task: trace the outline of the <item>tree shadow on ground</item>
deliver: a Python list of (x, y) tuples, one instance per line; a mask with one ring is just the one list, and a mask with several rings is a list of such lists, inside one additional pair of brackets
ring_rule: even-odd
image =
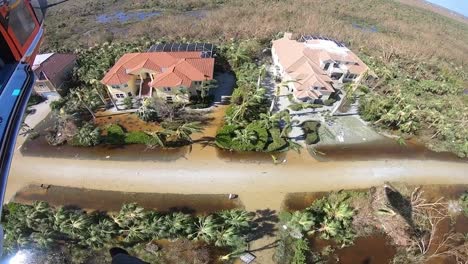
[(263, 210), (256, 210), (256, 216), (253, 222), (253, 231), (249, 237), (249, 241), (253, 241), (261, 238), (265, 236), (274, 237), (277, 229), (276, 226), (279, 221), (278, 217), (275, 210), (267, 209)]

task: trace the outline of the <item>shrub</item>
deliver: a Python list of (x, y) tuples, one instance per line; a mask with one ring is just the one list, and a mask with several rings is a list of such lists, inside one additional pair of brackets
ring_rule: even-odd
[(328, 106), (332, 106), (336, 101), (336, 99), (330, 98), (324, 101), (324, 105)]
[(245, 129), (256, 132), (257, 138), (256, 142), (254, 146), (254, 150), (259, 151), (263, 151), (265, 148), (266, 144), (268, 140), (268, 131), (264, 128), (260, 122), (257, 121), (250, 123)]
[(280, 131), (278, 128), (274, 128), (269, 130), (272, 140), (272, 142), (268, 145), (267, 150), (269, 152), (273, 152), (282, 150), (286, 148), (288, 144), (284, 138), (280, 137), (281, 132)]
[(107, 129), (107, 135), (105, 139), (105, 142), (109, 144), (117, 145), (124, 144), (125, 142), (125, 132), (121, 126), (117, 124), (111, 124)]
[(67, 100), (65, 98), (61, 98), (57, 100), (51, 102), (50, 105), (51, 110), (55, 111), (59, 111), (62, 107), (64, 107), (67, 102)]
[(292, 110), (295, 111), (299, 111), (303, 110), (303, 105), (299, 103), (294, 103), (296, 104), (292, 104), (288, 107)]
[(318, 131), (318, 129), (320, 125), (320, 123), (316, 121), (306, 121), (301, 124), (302, 129), (306, 132)]
[(27, 105), (28, 106), (36, 105), (44, 101), (44, 98), (41, 96), (36, 94), (32, 94), (34, 95), (31, 95)]
[(306, 144), (310, 145), (313, 144), (317, 143), (319, 140), (319, 138), (317, 132), (312, 132), (308, 133), (305, 140)]
[(216, 145), (220, 147), (221, 148), (228, 149), (232, 149), (232, 142), (234, 131), (235, 131), (239, 128), (238, 127), (233, 125), (224, 125), (217, 133), (215, 140)]
[(151, 140), (151, 136), (142, 131), (132, 131), (134, 132), (130, 132), (125, 135), (125, 143), (128, 144), (148, 144)]
[(124, 106), (125, 104), (126, 109), (132, 109), (133, 107), (133, 101), (132, 97), (125, 97), (123, 101)]
[(98, 144), (99, 144), (101, 137), (99, 128), (95, 127), (93, 124), (89, 123), (85, 123), (79, 130), (75, 136), (73, 138), (71, 144), (77, 146), (83, 146), (87, 147), (94, 146)]
[(297, 239), (294, 244), (294, 255), (291, 263), (294, 264), (307, 264), (307, 255), (310, 249), (309, 248), (307, 239), (303, 238), (299, 239)]

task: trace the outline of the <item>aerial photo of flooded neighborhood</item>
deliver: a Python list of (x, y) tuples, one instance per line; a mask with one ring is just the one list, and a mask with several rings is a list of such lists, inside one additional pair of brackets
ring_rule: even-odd
[[(344, 263), (355, 264), (468, 264), (468, 69), (468, 5), (442, 6), (423, 0), (329, 0), (211, 0), (99, 1), (95, 0), (29, 1), (0, 1), (0, 33), (4, 34), (1, 45), (10, 45), (10, 40), (33, 45), (35, 41), (22, 41), (22, 34), (44, 34), (37, 55), (26, 55), (18, 63), (27, 65), (34, 82), (15, 144), (11, 145), (9, 174), (2, 175), (6, 185), (1, 223), (4, 231), (2, 261), (13, 264), (36, 263), (131, 263), (206, 264), (210, 263), (307, 264)], [(9, 54), (1, 52), (0, 65), (1, 75), (9, 68)], [(21, 32), (14, 25), (26, 25)], [(26, 27), (31, 15), (35, 22)]]

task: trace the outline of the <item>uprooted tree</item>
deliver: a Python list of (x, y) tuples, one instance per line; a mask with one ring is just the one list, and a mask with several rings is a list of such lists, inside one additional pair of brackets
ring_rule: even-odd
[[(443, 257), (452, 257), (459, 263), (467, 263), (468, 259), (468, 237), (463, 234), (455, 232), (450, 226), (451, 216), (448, 208), (448, 204), (442, 197), (435, 201), (430, 201), (423, 197), (423, 191), (419, 188), (415, 188), (407, 198), (396, 189), (388, 184), (383, 185), (385, 186), (373, 190), (372, 194), (374, 198), (372, 203), (372, 207), (375, 211), (378, 222), (388, 236), (392, 239), (393, 243), (401, 248), (394, 260), (394, 263), (423, 263), (429, 259)], [(448, 226), (448, 230), (443, 230), (443, 228)]]

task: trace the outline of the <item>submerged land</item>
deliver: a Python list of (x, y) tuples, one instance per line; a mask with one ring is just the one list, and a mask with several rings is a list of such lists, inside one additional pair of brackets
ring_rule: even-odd
[[(32, 107), (37, 110), (24, 120), (32, 129), (19, 136), (9, 179), (5, 200), (34, 205), (16, 208), (13, 204), (8, 213), (19, 219), (42, 208), (55, 216), (65, 205), (69, 218), (82, 217), (97, 224), (92, 212), (98, 210), (107, 211), (101, 220), (113, 226), (112, 235), (95, 245), (95, 262), (106, 261), (103, 248), (116, 244), (132, 247), (132, 253), (161, 263), (189, 263), (195, 254), (200, 263), (217, 263), (224, 255), (230, 263), (246, 250), (257, 256), (257, 263), (427, 263), (468, 259), (466, 217), (462, 216), (463, 193), (467, 190), (468, 118), (466, 89), (467, 79), (468, 30), (466, 23), (395, 1), (272, 1), (209, 0), (136, 2), (132, 1), (104, 2), (81, 0), (65, 2), (51, 8), (46, 25), (48, 34), (42, 50), (75, 53), (80, 56), (71, 86), (61, 100), (52, 99)], [(104, 108), (101, 96), (106, 91), (96, 84), (119, 57), (128, 52), (144, 52), (154, 43), (172, 43), (209, 42), (219, 46), (218, 84), (227, 78), (235, 99), (229, 105), (191, 104), (205, 109), (198, 112), (185, 105), (169, 110), (158, 102), (157, 109), (171, 114), (147, 121), (137, 111), (116, 113)], [(346, 90), (348, 103), (343, 105), (344, 112), (355, 108), (356, 114), (334, 117), (318, 113), (316, 104), (296, 104), (298, 111), (275, 111), (276, 117), (268, 108), (281, 84), (271, 77), (270, 41), (280, 38), (286, 30), (306, 35), (321, 35), (342, 41), (365, 61), (378, 78), (373, 83), (364, 83), (353, 93)], [(452, 227), (445, 221), (439, 235), (458, 233), (464, 235), (464, 240), (457, 235), (449, 258), (428, 258), (434, 251), (419, 251), (417, 239), (426, 247), (431, 224), (419, 217), (434, 211), (419, 211), (418, 186), (423, 186), (424, 198), (438, 208), (455, 211)], [(68, 226), (58, 228), (54, 219), (47, 228), (50, 237), (37, 235), (42, 232), (34, 223), (18, 221), (26, 231), (17, 235), (32, 240), (31, 244), (18, 240), (13, 245), (33, 245), (56, 249), (52, 240), (61, 235), (70, 241), (80, 254), (86, 251), (82, 243), (88, 238)], [(189, 231), (167, 232), (154, 226), (158, 219), (169, 219), (181, 211)], [(402, 236), (409, 240), (404, 243), (398, 237), (379, 229), (390, 217), (408, 228)], [(242, 228), (235, 230), (234, 238), (221, 236), (231, 227), (223, 210), (233, 210), (242, 216)], [(383, 197), (383, 190), (393, 190), (403, 203), (390, 206), (371, 205), (370, 198)], [(68, 141), (50, 145), (50, 135), (62, 135), (59, 122), (73, 120)], [(126, 226), (118, 216), (132, 211), (141, 213), (141, 220)], [(315, 119), (306, 126), (294, 124), (293, 120), (305, 117)], [(199, 122), (182, 137), (180, 125)], [(312, 134), (310, 142), (294, 135), (297, 131)], [(408, 216), (408, 202), (420, 215)], [(170, 118), (178, 126), (176, 131), (164, 122)], [(163, 248), (162, 253), (152, 253), (153, 243)], [(34, 203), (37, 199), (47, 201), (52, 206)], [(75, 263), (95, 263), (82, 257)], [(226, 139), (221, 132), (232, 124)], [(250, 123), (262, 125), (249, 132)], [(130, 236), (127, 229), (136, 230), (135, 237)], [(284, 95), (280, 101), (290, 103), (290, 99)], [(163, 138), (156, 144), (150, 136)], [(236, 194), (235, 200), (228, 200), (228, 194)], [(398, 187), (382, 187), (389, 182)], [(137, 231), (148, 228), (152, 224), (150, 232)], [(138, 202), (130, 208), (124, 204)], [(242, 111), (244, 116), (234, 121)]]

